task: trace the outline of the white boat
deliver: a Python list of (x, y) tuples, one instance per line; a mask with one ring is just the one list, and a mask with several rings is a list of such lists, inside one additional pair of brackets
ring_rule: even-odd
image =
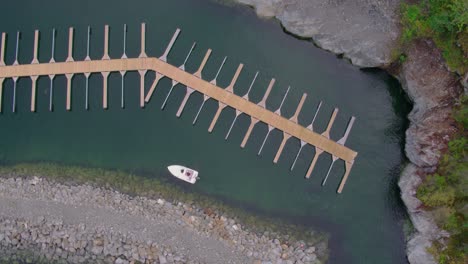
[(179, 165), (170, 165), (172, 166), (168, 166), (168, 170), (170, 171), (172, 175), (180, 179), (190, 183), (193, 184), (199, 179), (198, 175), (198, 171)]

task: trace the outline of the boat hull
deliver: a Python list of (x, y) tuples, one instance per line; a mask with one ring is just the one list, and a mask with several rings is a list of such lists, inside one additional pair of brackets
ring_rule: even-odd
[(168, 169), (171, 174), (177, 178), (178, 178), (189, 183), (193, 184), (197, 181), (198, 177), (198, 171), (179, 165), (170, 165), (172, 166), (168, 166)]

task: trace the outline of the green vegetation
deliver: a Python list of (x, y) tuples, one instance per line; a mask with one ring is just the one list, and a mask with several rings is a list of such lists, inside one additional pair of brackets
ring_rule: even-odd
[[(175, 203), (181, 202), (201, 208), (209, 215), (220, 213), (246, 226), (248, 230), (259, 233), (267, 231), (271, 233), (275, 233), (279, 237), (284, 236), (282, 241), (295, 240), (304, 240), (312, 245), (321, 242), (327, 243), (328, 238), (325, 233), (316, 233), (305, 228), (307, 227), (285, 223), (272, 218), (264, 217), (258, 217), (242, 209), (228, 205), (204, 195), (184, 191), (181, 187), (160, 181), (156, 178), (151, 178), (120, 171), (109, 170), (96, 168), (87, 168), (75, 166), (67, 166), (50, 163), (23, 163), (10, 166), (0, 166), (0, 177), (28, 177), (37, 176), (65, 184), (89, 184), (98, 187), (110, 188), (131, 195), (137, 195), (152, 198), (163, 198)], [(326, 255), (322, 257), (326, 260)]]
[(437, 242), (428, 250), (437, 257), (440, 264), (456, 264), (468, 263), (468, 209), (466, 205), (468, 198), (468, 95), (462, 99), (461, 105), (454, 112), (454, 118), (459, 124), (459, 133), (454, 139), (449, 142), (448, 151), (441, 159), (437, 173), (428, 176), (419, 187), (417, 193), (418, 198), (427, 206), (431, 208), (434, 216), (438, 225), (451, 234), (447, 247)]
[(447, 64), (453, 71), (457, 71), (461, 74), (465, 73), (468, 69), (468, 30), (467, 26), (468, 22), (468, 1), (464, 0), (422, 0), (417, 4), (402, 4), (401, 13), (401, 21), (402, 25), (401, 42), (403, 49), (407, 46), (414, 40), (420, 38), (431, 38), (442, 52), (444, 58)]

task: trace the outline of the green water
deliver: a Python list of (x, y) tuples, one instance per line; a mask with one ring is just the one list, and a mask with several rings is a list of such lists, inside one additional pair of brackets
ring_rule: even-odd
[[(84, 111), (85, 77), (79, 74), (73, 78), (72, 112), (65, 112), (65, 77), (57, 76), (54, 83), (54, 112), (48, 112), (49, 78), (41, 77), (38, 82), (37, 114), (29, 112), (31, 80), (25, 78), (18, 81), (17, 114), (11, 114), (13, 83), (10, 79), (5, 82), (3, 112), (0, 116), (0, 161), (7, 163), (30, 161), (48, 161), (97, 167), (122, 169), (163, 178), (171, 178), (165, 168), (171, 164), (184, 164), (200, 171), (202, 179), (186, 190), (210, 195), (259, 214), (270, 215), (331, 233), (331, 248), (330, 263), (406, 263), (402, 228), (404, 215), (396, 183), (404, 157), (401, 150), (404, 137), (405, 119), (409, 106), (397, 82), (385, 73), (372, 70), (360, 70), (331, 54), (316, 48), (310, 42), (298, 40), (284, 33), (275, 21), (258, 19), (250, 8), (224, 6), (206, 1), (175, 0), (171, 1), (43, 1), (21, 0), (2, 3), (0, 31), (9, 33), (7, 44), (7, 64), (14, 62), (15, 30), (21, 30), (20, 63), (27, 63), (32, 59), (33, 29), (41, 30), (39, 60), (50, 60), (51, 28), (57, 28), (56, 61), (64, 61), (67, 55), (68, 26), (75, 27), (74, 56), (77, 61), (85, 58), (87, 25), (92, 25), (91, 58), (102, 58), (104, 24), (111, 25), (110, 54), (113, 58), (121, 57), (123, 24), (128, 23), (127, 55), (134, 58), (139, 54), (139, 23), (147, 22), (147, 55), (160, 56), (177, 26), (182, 32), (167, 60), (174, 65), (181, 65), (193, 41), (197, 41), (197, 47), (186, 66), (188, 71), (195, 72), (208, 47), (214, 50), (203, 72), (203, 79), (211, 80), (224, 56), (229, 57), (218, 81), (219, 86), (227, 86), (239, 62), (246, 65), (234, 89), (237, 94), (245, 93), (256, 71), (260, 74), (250, 95), (252, 101), (259, 102), (271, 78), (278, 80), (266, 104), (269, 109), (277, 108), (288, 85), (292, 87), (282, 110), (284, 116), (291, 117), (304, 91), (309, 95), (299, 118), (300, 124), (309, 125), (320, 99), (324, 102), (315, 124), (316, 131), (324, 131), (334, 107), (341, 109), (330, 135), (335, 141), (341, 137), (352, 114), (357, 118), (346, 145), (360, 153), (342, 195), (335, 194), (344, 169), (343, 161), (336, 161), (326, 186), (320, 187), (330, 162), (330, 156), (323, 153), (310, 180), (303, 178), (313, 155), (313, 147), (305, 146), (293, 172), (289, 168), (299, 147), (298, 139), (289, 140), (278, 164), (271, 163), (282, 138), (279, 130), (271, 133), (261, 156), (256, 155), (267, 130), (266, 124), (257, 124), (245, 149), (239, 147), (250, 120), (243, 114), (239, 117), (228, 141), (223, 140), (235, 114), (233, 109), (226, 108), (211, 135), (206, 131), (217, 107), (216, 101), (207, 101), (196, 125), (191, 125), (203, 96), (194, 92), (181, 118), (174, 117), (185, 92), (181, 85), (176, 87), (163, 112), (160, 107), (170, 87), (170, 81), (166, 79), (160, 82), (149, 104), (143, 110), (139, 106), (139, 75), (134, 72), (126, 74), (126, 109), (120, 109), (120, 73), (111, 73), (109, 80), (109, 110), (102, 110), (102, 78), (99, 73), (90, 77), (90, 111)], [(146, 88), (151, 84), (154, 74), (149, 73), (146, 78)], [(184, 183), (169, 180), (174, 184)]]

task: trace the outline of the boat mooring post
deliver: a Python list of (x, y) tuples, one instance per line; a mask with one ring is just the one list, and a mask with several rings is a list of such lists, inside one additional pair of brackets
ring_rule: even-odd
[[(209, 98), (207, 95), (203, 94), (203, 101), (193, 121), (192, 125), (194, 125), (195, 124), (202, 109), (205, 103)], [(227, 55), (223, 60), (216, 74), (214, 79), (210, 81), (211, 84), (216, 85), (217, 81), (217, 78), (227, 59)]]
[[(301, 145), (299, 150), (296, 155), (291, 167), (290, 166), (290, 171), (292, 171), (299, 156), (303, 147), (305, 146), (306, 142), (302, 140), (300, 142)], [(312, 121), (310, 125), (307, 128), (313, 131), (313, 124), (316, 118), (322, 104), (322, 102), (321, 100), (318, 106)]]
[[(182, 113), (184, 108), (185, 108), (186, 103), (188, 100), (190, 96), (194, 91), (194, 89), (188, 86), (187, 85), (186, 92), (186, 93), (182, 101), (176, 114), (177, 117), (180, 117), (181, 113)], [(201, 74), (203, 69), (211, 54), (212, 50), (210, 49), (208, 49), (198, 69), (193, 75), (201, 79), (202, 78)]]
[[(351, 129), (354, 123), (355, 119), (354, 115), (350, 120), (348, 124), (347, 128), (343, 137), (338, 141), (336, 142), (339, 144), (344, 145), (349, 135)], [(334, 155), (332, 155), (332, 162), (324, 179), (322, 183), (322, 186), (324, 186), (328, 178), (330, 172), (334, 164), (338, 159), (339, 158)]]
[[(273, 129), (273, 128), (270, 124), (266, 124), (268, 125), (268, 131), (266, 136), (263, 141), (258, 153), (256, 154), (259, 155), (260, 155), (268, 137), (269, 137), (269, 135)], [(289, 93), (290, 87), (289, 85), (288, 88), (283, 98), (279, 107), (274, 113), (281, 116), (281, 108), (285, 100), (288, 93)]]
[[(169, 97), (172, 92), (172, 91), (174, 88), (179, 82), (175, 80), (172, 80), (172, 85), (161, 107), (161, 110), (163, 110)], [(192, 52), (196, 45), (196, 42), (194, 42), (182, 65), (178, 68), (185, 71), (185, 65), (189, 58)]]
[[(236, 115), (225, 137), (225, 140), (227, 140), (236, 121), (241, 112), (237, 109), (235, 109), (236, 113)], [(257, 71), (254, 77), (254, 78), (251, 83), (247, 92), (243, 97), (244, 99), (249, 100), (248, 98), (248, 94), (249, 94), (254, 84), (259, 73), (258, 71)]]
[[(159, 57), (159, 59), (165, 62), (167, 62), (167, 57), (173, 46), (180, 32), (180, 31), (179, 27), (177, 29), (173, 35), (165, 51), (161, 57)], [(159, 82), (159, 81), (166, 76), (158, 72), (154, 72), (156, 73), (155, 79), (152, 84), (145, 98), (145, 102), (148, 103), (156, 87)]]

